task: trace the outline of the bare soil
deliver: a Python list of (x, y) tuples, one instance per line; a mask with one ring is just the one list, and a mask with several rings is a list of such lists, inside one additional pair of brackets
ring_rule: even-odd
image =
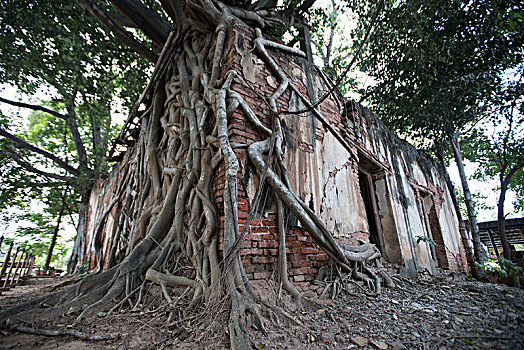
[[(282, 292), (278, 304), (290, 312), (304, 327), (292, 323), (270, 312), (267, 316), (269, 326), (266, 336), (252, 325), (250, 332), (253, 348), (258, 349), (480, 349), (524, 349), (524, 290), (508, 287), (504, 285), (472, 281), (461, 277), (447, 277), (408, 283), (399, 288), (385, 289), (379, 297), (368, 296), (357, 286), (351, 291), (341, 293), (336, 299), (331, 299), (331, 287), (324, 293), (327, 283), (320, 281), (300, 286), (304, 294), (315, 299), (315, 304), (305, 303), (301, 308)], [(128, 306), (109, 315), (103, 314), (94, 315), (80, 324), (74, 325), (74, 329), (89, 335), (107, 335), (110, 339), (101, 341), (85, 341), (72, 336), (56, 336), (50, 337), (17, 332), (5, 327), (0, 330), (0, 349), (187, 349), (228, 348), (227, 325), (228, 313), (214, 306), (198, 313), (175, 310), (168, 323), (169, 311), (163, 306), (161, 292), (152, 289), (140, 312), (130, 312)], [(68, 279), (58, 278), (30, 278), (21, 285), (0, 294), (0, 310), (51, 291), (57, 285), (63, 283)], [(64, 316), (61, 324), (51, 320), (33, 320), (33, 324), (43, 324), (43, 329), (56, 330), (67, 329), (74, 320), (74, 315)], [(261, 284), (254, 284), (258, 291), (265, 299), (278, 300), (278, 290)]]

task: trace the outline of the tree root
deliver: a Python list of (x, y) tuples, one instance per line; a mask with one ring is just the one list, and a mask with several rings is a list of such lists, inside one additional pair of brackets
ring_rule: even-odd
[(91, 335), (72, 329), (51, 330), (45, 329), (36, 328), (32, 328), (15, 324), (16, 323), (9, 322), (8, 326), (10, 330), (25, 333), (37, 335), (52, 336), (73, 336), (80, 339), (84, 340), (95, 341), (107, 340), (111, 338), (110, 336), (102, 335)]

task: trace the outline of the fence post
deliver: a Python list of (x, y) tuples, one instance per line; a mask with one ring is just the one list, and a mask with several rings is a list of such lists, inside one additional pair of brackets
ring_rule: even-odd
[(12, 262), (10, 265), (10, 267), (6, 278), (4, 283), (3, 288), (6, 288), (9, 280), (11, 276), (11, 273), (12, 271), (18, 255), (19, 249), (20, 251), (20, 246), (18, 246), (13, 258)]
[[(25, 251), (25, 247), (22, 251), (20, 256), (18, 262), (16, 262), (16, 265), (15, 270), (12, 275), (11, 278), (10, 285), (13, 285), (15, 280), (15, 277), (20, 267), (22, 261), (24, 257)], [(15, 263), (15, 260), (13, 260), (13, 263)]]
[[(14, 275), (13, 274), (13, 279), (15, 284), (18, 284), (22, 275), (24, 269), (27, 264), (28, 259), (29, 255), (29, 251), (26, 251), (25, 254), (24, 258), (21, 264), (18, 265)], [(15, 277), (16, 275), (16, 279)]]
[(28, 270), (27, 275), (31, 275), (32, 273), (32, 272), (36, 258), (35, 256), (32, 256), (31, 262)]
[(28, 258), (28, 262), (24, 272), (23, 277), (26, 277), (28, 274), (30, 267), (32, 263), (33, 256), (32, 253), (30, 253)]
[(2, 268), (0, 272), (0, 282), (6, 271), (8, 264), (10, 260), (12, 250), (14, 243), (13, 241), (12, 243), (11, 243), (6, 256), (4, 260)]

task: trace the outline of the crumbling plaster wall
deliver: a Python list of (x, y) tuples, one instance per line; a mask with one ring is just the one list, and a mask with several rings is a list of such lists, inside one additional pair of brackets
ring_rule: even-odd
[(318, 127), (314, 143), (310, 143), (306, 131), (310, 126), (306, 119), (291, 115), (283, 117), (287, 130), (286, 139), (285, 159), (291, 184), (297, 195), (301, 198), (318, 214), (329, 230), (338, 238), (344, 237), (349, 239), (355, 232), (368, 232), (369, 229), (363, 202), (359, 192), (358, 179), (354, 175), (354, 169), (357, 165), (351, 155), (332, 134), (322, 128)]
[[(412, 146), (394, 136), (370, 111), (354, 102), (345, 102), (338, 94), (332, 94), (317, 109), (345, 141), (346, 147), (312, 113), (281, 116), (285, 137), (284, 156), (292, 188), (318, 215), (338, 240), (351, 244), (369, 241), (370, 227), (359, 183), (359, 170), (369, 172), (376, 195), (377, 216), (383, 237), (382, 252), (389, 261), (403, 264), (408, 273), (415, 274), (422, 269), (435, 270), (436, 262), (432, 257), (431, 247), (425, 242), (417, 243), (417, 236), (427, 236), (428, 232), (421, 209), (420, 192), (430, 193), (438, 209), (438, 222), (446, 252), (451, 252), (445, 259), (456, 259), (448, 265), (455, 270), (463, 270), (464, 254), (459, 235), (457, 221), (445, 183), (433, 162), (422, 158)], [(260, 99), (269, 97), (278, 86), (278, 81), (253, 50), (254, 33), (241, 26), (234, 26), (227, 42), (224, 65), (235, 69), (242, 75), (235, 79), (232, 88), (240, 94), (266, 126), (270, 127), (271, 119), (268, 106)], [(278, 252), (278, 230), (273, 197), (266, 187), (264, 199), (254, 218), (249, 224), (240, 253), (250, 279), (268, 279), (274, 274)], [(240, 231), (247, 225), (247, 218), (252, 209), (254, 195), (259, 185), (259, 178), (247, 157), (246, 145), (262, 138), (240, 111), (235, 111), (229, 118), (229, 136), (240, 165), (238, 176), (238, 214)], [(328, 258), (313, 242), (291, 214), (287, 223), (287, 250), (290, 277), (296, 282), (312, 280), (319, 267), (326, 265)], [(270, 54), (275, 58), (298, 91), (312, 101), (330, 88), (330, 82), (304, 60), (272, 49)], [(91, 197), (90, 216), (86, 257), (90, 257), (94, 268), (91, 241), (100, 216), (115, 195), (112, 190), (125, 171), (125, 160), (122, 164), (116, 165), (110, 177), (96, 186)], [(125, 243), (125, 237), (113, 237), (122, 211), (123, 201), (113, 208), (98, 237), (103, 245), (103, 262), (106, 267), (113, 240), (119, 239)], [(224, 169), (222, 165), (215, 174), (213, 190), (218, 212), (223, 212)], [(297, 95), (288, 91), (277, 101), (280, 110), (299, 110), (305, 107)], [(311, 72), (313, 89), (307, 87), (307, 71)], [(134, 148), (130, 148), (125, 158), (131, 158)], [(219, 231), (223, 230), (223, 215), (221, 213)], [(126, 228), (123, 234), (128, 235), (133, 228)], [(126, 248), (119, 242), (119, 252)]]
[[(89, 211), (86, 238), (86, 253), (84, 256), (84, 263), (88, 264), (90, 269), (98, 268), (102, 269), (106, 268), (113, 240), (115, 239), (114, 234), (121, 211), (119, 205), (114, 205), (110, 208), (110, 203), (116, 195), (115, 191), (123, 175), (123, 169), (122, 164), (118, 164), (113, 167), (111, 174), (107, 178), (97, 181), (92, 189), (89, 201)], [(94, 246), (95, 240), (102, 248), (101, 266), (97, 266)], [(109, 211), (105, 218), (101, 218), (108, 209)], [(105, 222), (100, 226), (101, 220)]]
[[(385, 164), (385, 178), (390, 200), (390, 204), (394, 213), (393, 217), (387, 222), (382, 221), (383, 225), (388, 225), (388, 230), (397, 232), (403, 259), (406, 268), (411, 274), (418, 270), (425, 269), (433, 273), (437, 265), (436, 257), (432, 256), (431, 247), (429, 243), (422, 241), (417, 242), (418, 237), (430, 237), (428, 225), (437, 224), (442, 235), (444, 248), (449, 265), (453, 270), (464, 271), (466, 266), (464, 249), (458, 231), (458, 222), (447, 187), (438, 167), (431, 159), (421, 156), (412, 145), (395, 137), (384, 125), (380, 120), (364, 107), (360, 107), (360, 124), (366, 126), (360, 131), (359, 145), (366, 149), (368, 155)], [(438, 214), (437, 222), (425, 222), (421, 198), (422, 194), (431, 197), (431, 202), (436, 206)]]

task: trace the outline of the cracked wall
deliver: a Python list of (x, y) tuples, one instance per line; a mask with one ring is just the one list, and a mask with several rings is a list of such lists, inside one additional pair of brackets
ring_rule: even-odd
[[(367, 109), (354, 102), (347, 102), (339, 94), (332, 94), (316, 109), (339, 136), (335, 135), (314, 113), (281, 116), (285, 139), (284, 156), (292, 188), (318, 215), (338, 240), (347, 244), (374, 241), (388, 261), (400, 265), (410, 275), (425, 270), (435, 272), (439, 265), (455, 271), (464, 271), (466, 267), (464, 250), (459, 236), (457, 220), (445, 182), (434, 163), (429, 159), (423, 158), (412, 146), (396, 137)], [(246, 145), (262, 138), (238, 109), (229, 118), (229, 134), (233, 150), (239, 160), (238, 187), (238, 214), (240, 230), (247, 224), (247, 217), (252, 210), (257, 213), (250, 223), (240, 251), (249, 279), (268, 279), (275, 273), (278, 250), (278, 233), (275, 202), (266, 185), (259, 208), (252, 208), (254, 195), (259, 185), (259, 178), (248, 158)], [(240, 94), (268, 128), (271, 122), (269, 107), (263, 102), (277, 87), (276, 79), (252, 51), (254, 34), (242, 26), (234, 26), (227, 43), (224, 64), (242, 74), (233, 81), (232, 88)], [(111, 256), (119, 252), (108, 252), (114, 239), (125, 239), (125, 237), (113, 237), (114, 227), (118, 224), (124, 203), (116, 204), (99, 233), (94, 234), (98, 218), (111, 200), (111, 187), (118, 181), (125, 167), (121, 164), (116, 166), (109, 179), (102, 181), (92, 192), (86, 256), (94, 267), (91, 241), (94, 236), (103, 245), (102, 264), (106, 269)], [(290, 212), (286, 223), (287, 231), (286, 242), (290, 277), (296, 282), (312, 280), (321, 266), (325, 266), (329, 259), (313, 242)], [(303, 96), (322, 96), (332, 85), (317, 68), (309, 67), (304, 59), (269, 50), (296, 88)], [(223, 230), (223, 206), (224, 168), (220, 167), (215, 175), (213, 189), (215, 203), (220, 216), (219, 230)], [(286, 91), (277, 103), (280, 110), (301, 110), (306, 106), (296, 94)], [(442, 238), (437, 244), (441, 245), (434, 253), (427, 242), (417, 242), (417, 238), (435, 236), (432, 229), (438, 229)], [(431, 220), (424, 215), (424, 200), (427, 196), (433, 205)], [(361, 187), (359, 176), (365, 176), (369, 187), (366, 194)], [(313, 91), (307, 89), (308, 73), (310, 71)]]

